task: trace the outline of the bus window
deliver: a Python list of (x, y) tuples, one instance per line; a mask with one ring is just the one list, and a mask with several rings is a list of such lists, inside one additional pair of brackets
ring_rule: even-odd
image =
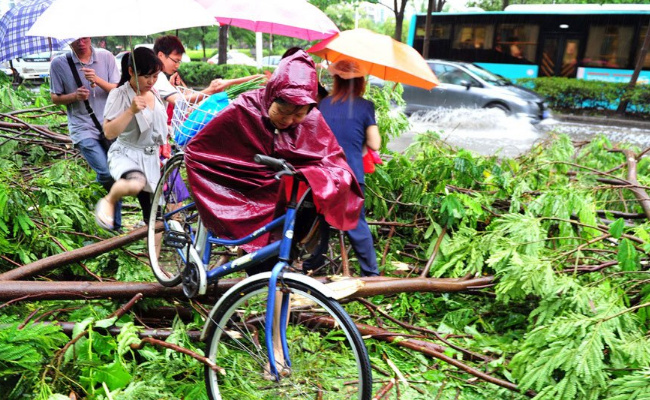
[(497, 29), (496, 43), (494, 49), (504, 54), (506, 59), (510, 58), (515, 59), (525, 60), (530, 62), (534, 61), (537, 49), (537, 40), (539, 33), (539, 25), (505, 24), (500, 24)]
[[(449, 53), (451, 34), (451, 24), (432, 23), (430, 30), (431, 33), (429, 37), (429, 58), (448, 58)], [(424, 23), (416, 25), (415, 37), (413, 47), (423, 54), (425, 26)]]
[[(439, 23), (433, 24), (432, 22), (430, 30), (431, 30), (430, 40), (442, 39), (446, 39), (446, 40), (450, 39), (451, 24), (437, 24)], [(415, 39), (423, 39), (425, 31), (425, 25), (418, 25), (415, 34)]]
[(452, 48), (457, 49), (487, 49), (492, 48), (492, 41), (494, 30), (494, 25), (490, 24), (460, 24), (456, 26), (455, 37), (452, 43)]
[(577, 68), (578, 59), (579, 39), (566, 39), (565, 45), (564, 52), (562, 56), (562, 64), (560, 74), (560, 76), (567, 77), (575, 77)]
[(633, 31), (633, 27), (629, 26), (593, 25), (589, 29), (589, 34), (583, 64), (587, 66), (602, 67), (627, 68), (629, 65), (630, 45), (632, 41)]

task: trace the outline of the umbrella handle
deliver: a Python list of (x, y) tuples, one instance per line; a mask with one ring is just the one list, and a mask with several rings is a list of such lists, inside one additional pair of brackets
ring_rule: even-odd
[(132, 43), (132, 38), (133, 37), (129, 36), (129, 44), (131, 48), (131, 57), (130, 55), (133, 70), (136, 81), (135, 80), (136, 88), (136, 92), (139, 97), (140, 92), (139, 85), (137, 71), (134, 54), (134, 49)]

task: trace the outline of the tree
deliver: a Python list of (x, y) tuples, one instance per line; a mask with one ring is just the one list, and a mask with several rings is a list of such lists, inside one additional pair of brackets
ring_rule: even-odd
[(393, 2), (394, 6), (393, 11), (395, 15), (395, 32), (393, 37), (397, 40), (401, 41), (403, 24), (404, 14), (405, 7), (408, 0), (394, 0)]
[(221, 25), (219, 28), (218, 52), (218, 64), (226, 64), (227, 60), (228, 35), (229, 26), (227, 25)]
[[(648, 25), (644, 41), (636, 63), (635, 68), (627, 88), (626, 92), (634, 88), (637, 82), (637, 80), (643, 67), (646, 56), (650, 49), (650, 25)], [(621, 101), (617, 110), (617, 114), (621, 115), (625, 114), (629, 101), (625, 95)]]

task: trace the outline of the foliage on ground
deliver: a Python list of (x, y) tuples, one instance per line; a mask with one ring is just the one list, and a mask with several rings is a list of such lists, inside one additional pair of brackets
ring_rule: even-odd
[[(552, 137), (517, 159), (481, 156), (446, 145), (434, 131), (420, 136), (404, 155), (383, 151), (386, 163), (366, 179), (368, 220), (396, 222), (398, 227), (372, 225), (384, 274), (402, 277), (419, 273), (434, 254), (430, 277), (495, 276), (494, 286), (460, 294), (415, 293), (373, 297), (369, 303), (353, 302), (345, 306), (357, 321), (444, 345), (446, 355), (497, 378), (518, 385), (518, 393), (481, 380), (453, 366), (396, 345), (372, 339), (367, 342), (378, 381), (386, 381), (398, 371), (410, 382), (401, 388), (401, 399), (523, 399), (533, 395), (536, 400), (629, 400), (650, 398), (650, 345), (648, 341), (650, 292), (647, 279), (650, 227), (647, 218), (625, 219), (617, 216), (643, 212), (629, 190), (600, 180), (627, 180), (625, 155), (611, 149), (630, 147), (600, 137), (585, 145), (576, 145), (564, 136)], [(135, 351), (129, 344), (139, 342), (140, 323), (130, 313), (117, 320), (108, 316), (119, 306), (115, 301), (19, 302), (2, 304), (0, 314), (0, 392), (8, 399), (58, 399), (73, 391), (88, 399), (206, 399), (201, 365), (194, 359), (172, 351), (147, 346)], [(92, 242), (106, 235), (94, 228), (91, 211), (102, 190), (81, 158), (50, 151), (43, 142), (22, 140), (4, 129), (0, 146), (0, 271)], [(90, 279), (85, 269), (101, 277), (126, 281), (153, 280), (143, 255), (142, 242), (112, 253), (46, 274), (39, 279)], [(382, 132), (396, 134), (408, 123), (403, 115), (390, 110), (393, 94), (382, 91), (370, 94), (377, 106)], [(1, 88), (2, 113), (46, 105), (43, 94)], [(202, 319), (195, 313), (188, 319), (175, 318), (169, 341), (202, 354), (202, 344), (191, 341), (187, 331), (201, 329)], [(19, 115), (64, 133), (63, 116), (35, 110)], [(646, 191), (650, 184), (650, 163), (647, 156), (638, 162), (638, 179)], [(73, 338), (87, 332), (72, 344), (60, 326), (40, 324), (49, 321), (74, 321)], [(151, 299), (137, 304), (139, 312), (171, 304)], [(122, 330), (118, 336), (110, 336), (104, 329), (113, 324)]]

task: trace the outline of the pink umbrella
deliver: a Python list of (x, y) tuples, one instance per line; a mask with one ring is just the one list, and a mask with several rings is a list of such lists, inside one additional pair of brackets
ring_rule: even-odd
[(209, 14), (215, 17), (220, 24), (236, 26), (252, 31), (299, 38), (311, 41), (327, 38), (339, 32), (335, 24), (319, 9), (305, 0), (196, 0), (207, 9)]

